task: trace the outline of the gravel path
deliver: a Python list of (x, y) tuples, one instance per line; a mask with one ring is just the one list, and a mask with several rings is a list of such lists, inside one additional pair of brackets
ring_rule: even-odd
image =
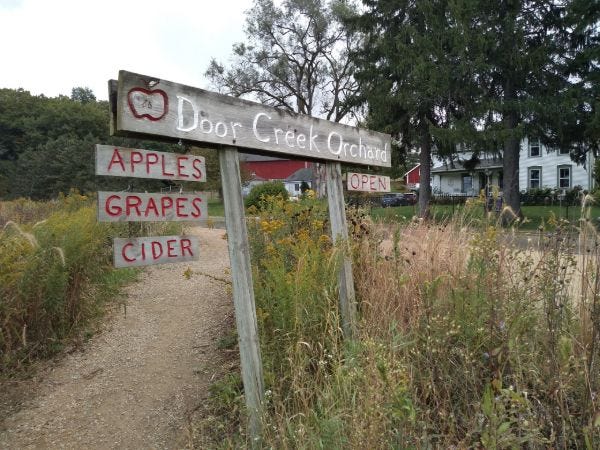
[[(126, 315), (122, 309), (107, 320), (106, 329), (86, 343), (81, 350), (68, 355), (44, 374), (41, 381), (32, 386), (35, 392), (19, 411), (0, 422), (0, 449), (64, 448), (69, 449), (160, 449), (185, 448), (189, 443), (189, 416), (202, 406), (208, 387), (222, 372), (228, 358), (217, 347), (217, 339), (227, 332), (232, 316), (228, 269), (229, 263), (224, 231), (195, 228), (191, 231), (200, 238), (200, 261), (151, 267), (146, 270), (137, 283), (127, 288), (127, 302)], [(194, 273), (188, 280), (183, 274), (189, 266)]]

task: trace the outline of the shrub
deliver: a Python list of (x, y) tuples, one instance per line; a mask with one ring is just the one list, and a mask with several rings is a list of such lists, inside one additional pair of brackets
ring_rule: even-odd
[(358, 215), (352, 218), (352, 240), (355, 245), (354, 277), (359, 303), (359, 335), (356, 341), (342, 341), (339, 329), (336, 274), (340, 252), (328, 241), (324, 206), (316, 202), (289, 203), (274, 200), (249, 227), (253, 257), (256, 299), (267, 394), (264, 422), (264, 446), (274, 448), (597, 448), (600, 437), (600, 414), (596, 403), (600, 385), (599, 345), (600, 317), (598, 304), (600, 255), (597, 231), (584, 221), (580, 233), (583, 255), (573, 255), (573, 230), (567, 222), (553, 220), (554, 231), (541, 238), (540, 252), (507, 245), (501, 229), (484, 222), (476, 228), (463, 220), (435, 225), (418, 222), (397, 226), (369, 224)]
[(285, 200), (288, 200), (289, 195), (283, 183), (279, 181), (275, 181), (271, 182), (268, 182), (257, 185), (252, 188), (245, 200), (246, 207), (253, 206), (258, 209), (264, 209), (270, 198), (280, 197)]
[[(48, 356), (60, 349), (64, 342), (88, 324), (91, 319), (101, 313), (104, 302), (115, 295), (120, 285), (134, 276), (135, 271), (126, 269), (114, 270), (112, 262), (112, 238), (118, 236), (157, 234), (174, 234), (172, 225), (97, 223), (95, 206), (90, 198), (73, 192), (50, 202), (34, 202), (23, 200), (2, 203), (3, 218), (8, 219), (10, 214), (19, 221), (7, 220), (0, 234), (0, 375), (7, 375), (26, 366), (33, 360)], [(49, 214), (42, 220), (44, 211)], [(34, 225), (29, 219), (38, 220)]]

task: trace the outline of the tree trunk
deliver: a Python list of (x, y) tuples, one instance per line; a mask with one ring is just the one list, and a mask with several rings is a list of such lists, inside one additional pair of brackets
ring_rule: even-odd
[(312, 188), (315, 192), (317, 198), (323, 198), (327, 197), (326, 167), (326, 163), (315, 163), (313, 167), (313, 177), (314, 183)]
[(419, 217), (425, 219), (429, 217), (429, 205), (431, 197), (431, 138), (428, 129), (426, 128), (422, 131), (421, 144), (421, 148), (419, 160), (420, 164), (420, 175), (419, 198)]
[[(520, 142), (519, 138), (516, 134), (519, 118), (519, 113), (514, 110), (510, 110), (505, 113), (504, 121), (507, 134), (504, 141), (503, 160), (503, 174), (504, 180), (503, 193), (504, 205), (510, 208), (513, 214), (507, 211), (502, 213), (502, 223), (506, 225), (514, 221), (515, 218), (522, 218), (520, 206), (519, 177), (519, 164)], [(515, 96), (514, 90), (510, 81), (508, 81), (505, 88), (505, 99), (509, 102), (514, 100)]]

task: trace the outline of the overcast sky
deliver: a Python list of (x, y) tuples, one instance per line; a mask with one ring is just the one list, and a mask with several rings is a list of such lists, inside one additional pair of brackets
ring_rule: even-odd
[(203, 76), (212, 56), (225, 63), (230, 57), (232, 44), (243, 40), (244, 14), (252, 5), (251, 0), (0, 0), (0, 88), (22, 88), (34, 94), (42, 94), (51, 97), (61, 94), (70, 95), (74, 86), (90, 87), (98, 99), (107, 99), (107, 80), (118, 77), (118, 71), (122, 69), (197, 87), (208, 88), (208, 82)]

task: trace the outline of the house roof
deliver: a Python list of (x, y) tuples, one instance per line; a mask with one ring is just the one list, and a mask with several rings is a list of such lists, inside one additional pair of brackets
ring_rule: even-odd
[(242, 161), (241, 163), (245, 169), (249, 172), (253, 179), (258, 180), (285, 180), (299, 170), (311, 165), (310, 163), (298, 160), (268, 159), (270, 160), (246, 161)]
[(313, 170), (310, 168), (301, 168), (289, 176), (287, 177), (285, 181), (303, 181), (308, 182), (313, 180)]
[(239, 152), (239, 161), (254, 162), (267, 161), (284, 160), (288, 160), (290, 159), (268, 156), (251, 154), (247, 153)]
[(405, 173), (402, 177), (405, 177), (410, 173), (419, 168), (421, 164), (419, 162), (418, 164)]
[[(450, 164), (445, 163), (441, 165), (432, 168), (430, 172), (435, 173), (460, 172), (471, 171), (464, 167), (465, 161), (455, 162), (452, 167)], [(493, 159), (481, 159), (472, 171), (481, 171), (487, 169), (494, 169), (503, 167), (502, 160), (497, 158)]]

